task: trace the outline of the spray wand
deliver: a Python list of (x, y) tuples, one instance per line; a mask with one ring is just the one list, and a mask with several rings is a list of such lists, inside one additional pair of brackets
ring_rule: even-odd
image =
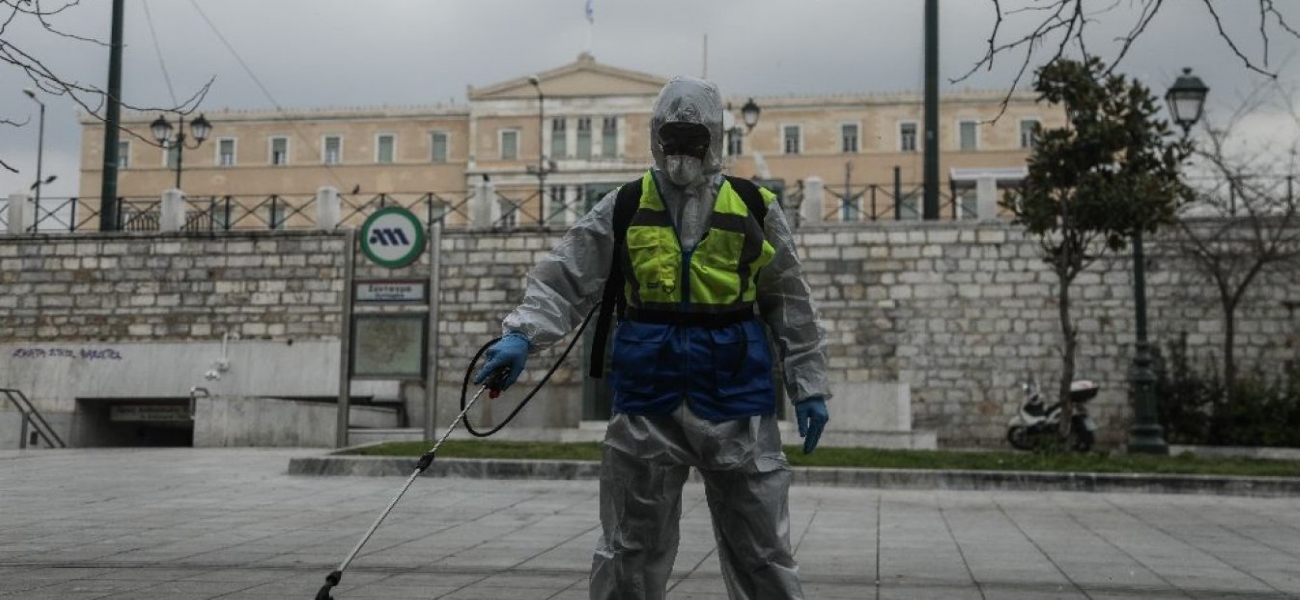
[(490, 390), (489, 397), (494, 399), (500, 395), (501, 384), (509, 373), (509, 366), (492, 374), (452, 422), (445, 432), (432, 448), (418, 458), (415, 470), (408, 478), (402, 487), (358, 543), (337, 568), (326, 577), (326, 583), (317, 593), (314, 600), (334, 600), (329, 591), (340, 583), (343, 572), (416, 479), (431, 465), (439, 448), (446, 440), (484, 392)]

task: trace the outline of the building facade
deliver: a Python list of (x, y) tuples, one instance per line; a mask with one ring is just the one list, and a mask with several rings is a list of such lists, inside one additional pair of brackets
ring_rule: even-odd
[[(235, 205), (214, 216), (215, 226), (270, 228), (288, 224), (320, 186), (334, 187), (355, 205), (381, 195), (409, 203), (431, 194), (454, 211), (483, 181), (491, 181), (499, 202), (492, 209), (493, 218), (510, 225), (569, 223), (612, 187), (635, 178), (650, 162), (648, 123), (654, 98), (668, 78), (608, 66), (583, 53), (572, 63), (545, 72), (467, 90), (466, 103), (434, 106), (207, 112), (213, 133), (196, 149), (183, 150), (181, 188), (189, 198), (217, 198)], [(730, 174), (759, 179), (796, 201), (801, 184), (818, 178), (826, 188), (822, 217), (829, 221), (919, 218), (924, 145), (920, 94), (752, 97), (761, 110), (759, 123), (748, 131), (740, 121), (740, 107), (751, 97), (741, 94), (726, 96), (732, 126), (726, 142)], [(1064, 122), (1063, 111), (1035, 102), (1032, 93), (970, 92), (949, 94), (941, 101), (939, 139), (944, 179), (941, 190), (943, 219), (975, 217), (974, 181), (991, 173), (1001, 182), (1014, 182), (1022, 172), (1038, 125), (1055, 128)], [(118, 190), (129, 220), (133, 198), (146, 204), (176, 184), (176, 152), (155, 145), (148, 126), (159, 115), (142, 113), (126, 115), (119, 156)], [(83, 118), (81, 197), (87, 208), (96, 204), (102, 177), (102, 122)], [(464, 210), (447, 221), (452, 225), (470, 219)]]

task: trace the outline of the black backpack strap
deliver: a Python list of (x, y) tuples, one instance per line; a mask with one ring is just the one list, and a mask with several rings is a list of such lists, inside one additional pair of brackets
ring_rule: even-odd
[[(622, 185), (617, 193), (613, 215), (614, 254), (610, 272), (605, 284), (596, 324), (590, 361), (589, 376), (598, 379), (603, 377), (606, 349), (615, 309), (621, 317), (626, 303), (622, 291), (625, 284), (623, 270), (626, 233), (639, 204), (642, 191), (642, 180), (638, 179)], [(745, 203), (749, 212), (757, 219), (761, 227), (769, 209), (758, 186), (748, 179), (726, 176), (727, 180)]]
[(768, 206), (763, 197), (758, 186), (750, 180), (738, 177), (726, 176), (727, 180), (745, 203), (750, 214), (756, 218), (761, 226), (764, 222), (768, 211)]
[(612, 222), (614, 241), (614, 247), (611, 268), (605, 283), (593, 340), (589, 371), (590, 377), (598, 379), (603, 377), (607, 341), (612, 323), (612, 318), (617, 308), (620, 315), (623, 311), (625, 300), (622, 291), (625, 281), (623, 270), (626, 233), (633, 217), (639, 206), (642, 192), (641, 178), (621, 186), (616, 196)]

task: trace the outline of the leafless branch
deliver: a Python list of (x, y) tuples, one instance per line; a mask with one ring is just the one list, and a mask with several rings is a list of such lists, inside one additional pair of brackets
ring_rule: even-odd
[[(63, 77), (41, 59), (0, 35), (0, 70), (20, 71), (31, 83), (33, 87), (48, 95), (66, 97), (88, 114), (102, 120), (106, 119), (103, 109), (109, 97), (108, 93), (102, 88)], [(40, 30), (72, 43), (88, 43), (108, 47), (103, 41), (76, 35), (60, 29), (48, 19), (53, 16), (81, 5), (82, 0), (63, 0), (59, 2), (43, 2), (39, 0), (0, 0), (0, 34), (4, 33), (9, 26), (23, 20), (39, 24)], [(145, 112), (164, 112), (187, 115), (196, 111), (214, 82), (214, 77), (200, 87), (185, 101), (173, 106), (150, 106), (118, 101), (123, 109)], [(10, 119), (0, 117), (0, 127), (23, 125)], [(128, 129), (122, 128), (123, 132), (150, 143), (154, 142)], [(7, 169), (14, 170), (8, 164), (0, 163)]]
[(1278, 153), (1262, 147), (1241, 148), (1230, 143), (1244, 116), (1257, 110), (1264, 104), (1266, 90), (1276, 91), (1281, 98), (1290, 95), (1270, 81), (1257, 87), (1221, 127), (1207, 126), (1204, 142), (1195, 157), (1203, 174), (1188, 181), (1195, 195), (1178, 224), (1173, 244), (1216, 289), (1224, 321), (1222, 344), (1223, 372), (1226, 379), (1233, 380), (1238, 370), (1234, 353), (1234, 316), (1247, 292), (1260, 275), (1268, 271), (1293, 272), (1300, 263), (1300, 204), (1295, 195), (1297, 174), (1295, 158), (1296, 141), (1291, 142), (1290, 160), (1276, 160)]
[[(1092, 12), (1085, 12), (1085, 0), (1039, 0), (1029, 6), (1014, 8), (1005, 7), (1002, 0), (989, 0), (994, 14), (994, 20), (984, 53), (968, 70), (949, 82), (954, 83), (965, 81), (981, 70), (991, 71), (999, 55), (1015, 55), (1019, 64), (997, 116), (1005, 112), (1013, 91), (1019, 87), (1032, 66), (1042, 65), (1063, 57), (1072, 46), (1076, 46), (1084, 59), (1094, 55), (1085, 34), (1088, 24), (1097, 22), (1123, 4), (1133, 6), (1137, 13), (1126, 33), (1112, 41), (1118, 44), (1115, 55), (1107, 62), (1109, 71), (1115, 69), (1129, 53), (1133, 46), (1168, 4), (1165, 0), (1116, 0)], [(1258, 56), (1243, 50), (1238, 36), (1225, 28), (1217, 3), (1228, 0), (1199, 0), (1209, 13), (1209, 18), (1218, 35), (1247, 70), (1273, 78), (1277, 77), (1278, 70), (1270, 68), (1270, 60), (1275, 34), (1280, 32), (1293, 39), (1300, 40), (1300, 33), (1277, 7), (1274, 0), (1259, 0), (1256, 7), (1259, 17), (1258, 29), (1263, 46)], [(1011, 39), (1002, 39), (1012, 24), (1007, 18), (1012, 16), (1028, 17), (1030, 21), (1025, 32)], [(1245, 0), (1231, 0), (1230, 10), (1240, 11)]]
[[(1213, 0), (1202, 0), (1203, 4), (1211, 15), (1219, 35), (1228, 45), (1233, 52), (1244, 64), (1247, 69), (1265, 75), (1276, 78), (1277, 74), (1265, 70), (1259, 67), (1239, 49), (1232, 37), (1224, 30), (1221, 18), (1214, 7)], [(1267, 38), (1265, 38), (1264, 53), (1264, 62), (1267, 66)], [(1262, 3), (1267, 0), (1261, 0)]]

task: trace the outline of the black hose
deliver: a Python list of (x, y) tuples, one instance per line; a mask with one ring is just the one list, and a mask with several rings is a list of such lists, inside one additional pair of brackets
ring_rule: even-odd
[[(469, 420), (469, 414), (464, 414), (463, 421), (466, 430), (476, 437), (487, 437), (496, 433), (511, 421), (536, 394), (559, 367), (577, 342), (599, 307), (599, 302), (589, 313), (574, 335), (573, 339), (543, 378), (506, 418), (504, 421), (486, 433), (481, 433), (474, 429)], [(502, 338), (497, 337), (491, 340), (481, 347), (472, 359), (467, 369), (463, 383), (460, 404), (463, 413), (468, 403), (468, 391), (475, 366), (487, 349)], [(325, 585), (318, 590), (315, 600), (334, 600), (330, 593), (331, 589), (340, 583), (343, 570), (335, 570), (327, 576)], [(432, 462), (432, 451), (421, 457), (417, 472), (422, 472), (428, 465), (427, 461)], [(489, 378), (487, 385), (491, 385), (494, 380)]]
[[(502, 422), (490, 430), (484, 433), (475, 429), (470, 422), (468, 413), (465, 416), (463, 422), (466, 429), (473, 436), (483, 438), (493, 435), (513, 420), (524, 407), (538, 392), (560, 366), (569, 353), (581, 338), (584, 331), (601, 304), (597, 303), (591, 310), (575, 333), (572, 340), (545, 375)], [(480, 348), (471, 360), (464, 377), (460, 399), (460, 407), (463, 411), (467, 404), (470, 386), (475, 367), (482, 356), (491, 346), (502, 338), (498, 337), (489, 341)], [(598, 360), (604, 360), (604, 357), (594, 357)]]

